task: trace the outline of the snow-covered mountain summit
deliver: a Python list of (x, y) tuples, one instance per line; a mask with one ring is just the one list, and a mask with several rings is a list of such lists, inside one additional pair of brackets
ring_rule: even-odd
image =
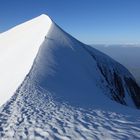
[[(106, 55), (80, 42), (64, 31), (57, 25), (46, 15), (41, 15), (41, 16), (20, 25), (0, 35), (0, 64), (2, 68), (0, 70), (1, 77), (0, 81), (1, 81), (0, 94), (1, 104), (5, 103), (0, 110), (0, 136), (4, 138), (15, 139), (13, 138), (22, 139), (35, 139), (32, 137), (39, 137), (43, 139), (47, 138), (54, 139), (72, 139), (79, 138), (84, 139), (103, 138), (102, 135), (95, 136), (94, 132), (94, 120), (98, 121), (100, 126), (107, 130), (106, 126), (102, 126), (98, 117), (104, 114), (103, 118), (107, 115), (113, 120), (111, 114), (93, 111), (88, 111), (89, 109), (102, 109), (123, 112), (128, 109), (128, 112), (138, 112), (122, 106), (116, 103), (117, 102), (125, 105), (140, 108), (140, 89), (135, 80), (128, 70), (118, 63)], [(73, 129), (77, 123), (81, 127)], [(111, 133), (107, 136), (107, 138), (111, 137)], [(89, 123), (88, 128), (86, 128), (87, 123)], [(98, 116), (95, 120), (94, 115)], [(139, 133), (137, 133), (136, 139), (139, 135)], [(83, 131), (87, 131), (84, 134)]]
[[(139, 88), (136, 84), (133, 78), (128, 71), (119, 64), (107, 56), (94, 49), (93, 49), (86, 45), (81, 43), (66, 33), (55, 24), (49, 17), (45, 15), (41, 15), (41, 16), (20, 25), (4, 33), (0, 37), (0, 50), (1, 56), (0, 63), (1, 67), (0, 71), (1, 77), (1, 83), (0, 92), (5, 94), (0, 94), (1, 98), (1, 104), (5, 102), (16, 90), (24, 80), (27, 74), (33, 82), (38, 82), (39, 86), (40, 86), (52, 93), (56, 94), (57, 98), (61, 98), (66, 101), (71, 102), (78, 105), (94, 105), (97, 98), (101, 100), (107, 95), (110, 98), (124, 104), (132, 106), (140, 106), (138, 98), (140, 97)], [(135, 94), (137, 96), (135, 99)]]

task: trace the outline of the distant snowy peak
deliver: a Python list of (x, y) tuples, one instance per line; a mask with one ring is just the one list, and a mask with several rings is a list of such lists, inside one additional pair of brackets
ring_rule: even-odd
[[(24, 93), (26, 85), (30, 85), (37, 88), (29, 89), (32, 90), (36, 90), (32, 92), (39, 91), (37, 90), (42, 89), (52, 94), (52, 96), (59, 101), (68, 102), (72, 105), (82, 106), (86, 107), (101, 106), (106, 104), (108, 107), (112, 103), (111, 100), (114, 100), (122, 104), (139, 108), (140, 106), (140, 89), (131, 74), (121, 65), (106, 55), (80, 42), (64, 31), (53, 22), (49, 17), (45, 15), (41, 15), (41, 16), (20, 25), (4, 33), (0, 37), (0, 64), (2, 68), (0, 70), (1, 81), (0, 93), (5, 93), (0, 95), (0, 104), (2, 104), (8, 100), (13, 94), (15, 91), (15, 94), (19, 94), (19, 98), (22, 98), (20, 93)], [(4, 88), (8, 86), (8, 88)]]

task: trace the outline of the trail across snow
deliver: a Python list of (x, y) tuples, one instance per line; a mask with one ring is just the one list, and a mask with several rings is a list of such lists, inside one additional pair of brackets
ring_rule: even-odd
[(140, 117), (131, 116), (113, 112), (100, 109), (87, 110), (80, 108), (76, 108), (66, 104), (57, 102), (54, 100), (49, 92), (39, 87), (34, 83), (29, 84), (26, 80), (27, 84), (23, 84), (18, 91), (6, 105), (4, 105), (0, 112), (0, 138), (8, 140), (27, 140), (25, 139), (34, 140), (73, 140), (77, 139), (84, 140), (103, 140), (101, 139), (108, 140), (140, 140)]

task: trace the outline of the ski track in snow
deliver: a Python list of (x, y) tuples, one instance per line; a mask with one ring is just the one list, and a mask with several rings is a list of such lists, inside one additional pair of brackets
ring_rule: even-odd
[(135, 118), (131, 116), (126, 116), (108, 111), (108, 112), (101, 110), (87, 110), (80, 108), (76, 108), (68, 105), (64, 103), (60, 103), (53, 100), (53, 98), (49, 92), (36, 85), (38, 84), (32, 84), (28, 81), (22, 85), (17, 91), (15, 95), (11, 99), (11, 100), (0, 109), (0, 136), (2, 140), (45, 140), (88, 140), (102, 140), (100, 139), (108, 140), (112, 139), (129, 140), (136, 140), (140, 139), (140, 118)]

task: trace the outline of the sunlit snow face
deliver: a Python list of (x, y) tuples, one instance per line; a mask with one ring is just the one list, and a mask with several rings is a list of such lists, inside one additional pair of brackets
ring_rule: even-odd
[(49, 31), (50, 28), (52, 23), (51, 19), (47, 16), (45, 15), (41, 15), (41, 16), (17, 26), (4, 33), (0, 35), (0, 78), (0, 105), (1, 105), (7, 101), (14, 93), (18, 87), (23, 81), (26, 76), (29, 72), (32, 66), (34, 60), (38, 52), (40, 46), (44, 40), (45, 37)]

